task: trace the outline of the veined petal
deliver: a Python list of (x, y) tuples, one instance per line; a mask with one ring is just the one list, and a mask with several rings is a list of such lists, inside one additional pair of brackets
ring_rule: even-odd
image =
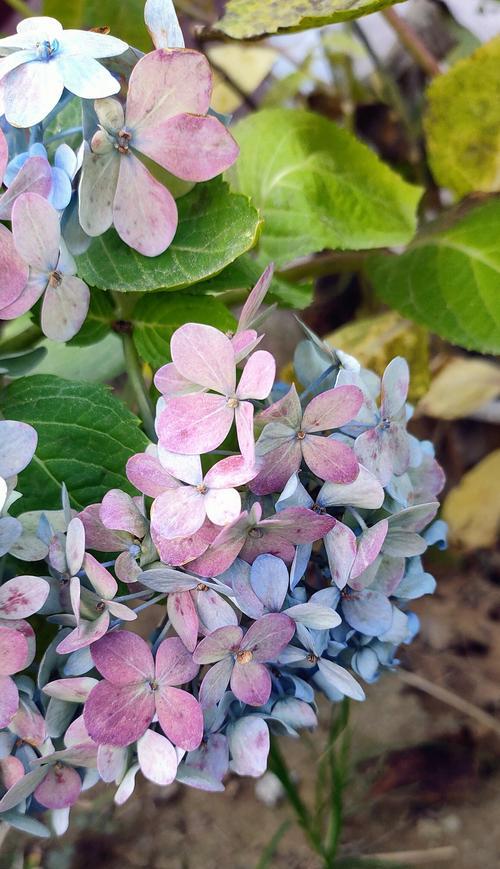
[[(274, 449), (259, 457), (259, 471), (257, 475), (250, 483), (249, 487), (256, 495), (263, 495), (281, 491), (292, 475), (300, 468), (302, 457), (302, 449), (292, 430), (287, 428), (290, 436)], [(259, 456), (259, 443), (256, 449)], [(269, 426), (280, 425), (274, 423)]]
[(79, 218), (82, 228), (89, 236), (94, 237), (101, 235), (113, 224), (113, 204), (117, 186), (120, 167), (120, 154), (114, 149), (104, 154), (93, 153), (86, 142), (84, 153), (79, 192)]
[(245, 365), (236, 393), (239, 399), (258, 399), (262, 400), (268, 397), (274, 382), (276, 371), (276, 364), (273, 356), (268, 352), (259, 350), (252, 354)]
[(147, 523), (144, 517), (139, 510), (133, 498), (127, 493), (117, 489), (110, 489), (104, 497), (100, 509), (100, 517), (103, 524), (108, 528), (114, 530), (127, 531), (131, 536), (141, 539), (147, 531)]
[(41, 122), (58, 103), (64, 88), (64, 81), (56, 63), (32, 60), (11, 71), (5, 79), (4, 90), (4, 101), (5, 115), (9, 123), (16, 127), (27, 128)]
[(167, 399), (178, 396), (204, 391), (205, 388), (186, 379), (179, 373), (173, 363), (167, 363), (158, 370), (154, 377), (154, 383), (159, 392)]
[(212, 489), (238, 487), (248, 482), (255, 475), (255, 471), (251, 464), (242, 456), (228, 456), (211, 467), (205, 476), (204, 481), (207, 486)]
[(356, 700), (361, 701), (365, 699), (365, 695), (363, 690), (359, 684), (350, 673), (346, 669), (327, 659), (321, 658), (318, 663), (320, 672), (329, 684), (346, 696)]
[(45, 157), (35, 156), (27, 159), (8, 188), (0, 197), (0, 219), (11, 219), (13, 205), (20, 196), (25, 193), (37, 194), (45, 198), (49, 196), (52, 185), (52, 178), (51, 167)]
[(102, 565), (90, 554), (86, 552), (83, 562), (83, 568), (94, 589), (99, 596), (105, 599), (111, 599), (117, 594), (118, 588), (117, 582), (108, 570)]
[(365, 530), (360, 536), (357, 541), (357, 554), (351, 570), (351, 579), (355, 579), (372, 564), (380, 552), (388, 531), (388, 523), (386, 519), (383, 519), (371, 527)]
[(168, 489), (155, 499), (151, 511), (151, 520), (158, 532), (167, 540), (194, 535), (202, 526), (206, 517), (205, 497), (192, 486), (182, 486), (177, 489)]
[(155, 667), (156, 679), (162, 686), (176, 686), (185, 684), (194, 679), (199, 670), (199, 665), (193, 661), (193, 656), (184, 645), (180, 639), (176, 637), (170, 637), (162, 641), (157, 651)]
[(256, 707), (264, 705), (268, 700), (271, 693), (272, 684), (270, 675), (266, 667), (262, 664), (251, 661), (243, 665), (236, 660), (231, 676), (230, 683), (231, 689), (237, 698), (243, 702)]
[(302, 442), (302, 452), (304, 460), (310, 469), (321, 479), (341, 483), (350, 483), (355, 480), (359, 472), (359, 466), (355, 455), (352, 449), (344, 444), (331, 438), (307, 434)]
[(200, 745), (203, 735), (204, 724), (202, 710), (198, 701), (188, 692), (178, 688), (167, 686), (163, 686), (155, 694), (155, 703), (160, 725), (165, 734), (175, 745), (188, 751), (194, 750)]
[(80, 278), (70, 275), (64, 275), (58, 285), (54, 286), (49, 282), (45, 294), (42, 306), (41, 321), (42, 330), (46, 336), (56, 341), (65, 342), (69, 340), (78, 333), (85, 320), (88, 311), (90, 300), (90, 292), (88, 287)]
[(199, 644), (193, 655), (193, 660), (198, 664), (207, 664), (216, 662), (228, 656), (231, 652), (239, 649), (243, 636), (243, 630), (238, 626), (227, 626), (218, 629), (203, 639)]
[(98, 33), (91, 31), (85, 31), (74, 29), (68, 29), (63, 31), (62, 44), (62, 56), (70, 55), (73, 61), (77, 55), (84, 55), (86, 61), (90, 58), (106, 58), (119, 55), (125, 52), (128, 48), (127, 43), (111, 35)]
[(142, 683), (117, 685), (104, 680), (96, 685), (85, 704), (84, 713), (85, 725), (90, 736), (98, 745), (126, 746), (134, 742), (142, 736), (153, 719), (155, 710), (154, 693)]
[(353, 531), (341, 522), (337, 522), (333, 528), (326, 535), (324, 539), (325, 546), (332, 580), (341, 591), (348, 583), (352, 566), (356, 557), (357, 552), (356, 537)]
[(200, 686), (199, 699), (203, 709), (208, 709), (214, 706), (223, 696), (229, 683), (233, 667), (233, 661), (232, 657), (228, 656), (213, 664), (207, 671)]
[(153, 783), (164, 786), (171, 784), (176, 776), (178, 764), (177, 754), (173, 745), (165, 736), (148, 728), (138, 742), (137, 749), (139, 765), (144, 776)]
[(214, 390), (228, 397), (234, 394), (236, 382), (236, 374), (234, 352), (229, 338), (217, 329), (209, 325), (192, 323), (187, 323), (175, 331), (172, 337), (170, 348), (173, 361), (178, 372), (185, 378), (191, 381)]
[(127, 476), (131, 483), (141, 492), (149, 496), (154, 498), (160, 495), (167, 489), (177, 489), (180, 485), (162, 466), (157, 456), (149, 453), (142, 453), (132, 456), (128, 461), (126, 467)]
[(261, 663), (275, 660), (284, 647), (289, 643), (295, 632), (295, 624), (285, 613), (270, 613), (263, 616), (251, 625), (240, 644), (240, 650), (251, 650), (254, 661)]
[(13, 235), (17, 250), (27, 264), (39, 271), (47, 274), (56, 268), (58, 263), (60, 242), (60, 224), (58, 215), (54, 208), (39, 194), (26, 192), (15, 201), (12, 212)]
[(193, 599), (189, 591), (170, 592), (167, 599), (167, 612), (173, 628), (188, 651), (193, 652), (196, 647), (198, 636), (199, 621)]
[(96, 619), (92, 621), (81, 619), (77, 627), (59, 643), (56, 650), (60, 654), (69, 654), (83, 648), (86, 648), (99, 641), (104, 637), (108, 629), (110, 619), (109, 612), (105, 611)]
[[(120, 92), (120, 83), (103, 65), (93, 58), (85, 54), (81, 56), (67, 54), (63, 52), (57, 56), (56, 61), (66, 89), (77, 96), (84, 99), (93, 99), (107, 97)], [(97, 36), (99, 35), (88, 32), (82, 36)]]
[(130, 76), (126, 115), (127, 125), (136, 133), (147, 128), (153, 129), (167, 119), (184, 112), (203, 115), (208, 111), (212, 89), (212, 78), (208, 61), (201, 53), (187, 49), (171, 50), (158, 49), (144, 56), (135, 66)]
[(22, 670), (26, 665), (29, 655), (28, 643), (24, 635), (12, 628), (0, 627), (0, 676), (9, 676)]
[(104, 678), (115, 685), (140, 684), (154, 679), (154, 661), (149, 647), (145, 641), (136, 634), (125, 631), (117, 631), (109, 634), (93, 645), (92, 656), (95, 666)]
[(226, 397), (213, 394), (198, 393), (171, 399), (166, 408), (160, 415), (158, 422), (158, 432), (161, 444), (173, 451), (191, 454), (195, 453), (200, 454), (210, 452), (221, 444), (229, 432), (234, 418), (234, 409), (227, 406)]
[(28, 267), (19, 254), (14, 243), (14, 239), (12, 233), (4, 226), (0, 224), (0, 314), (2, 308), (8, 306), (18, 298), (24, 289), (28, 281)]
[(304, 412), (302, 423), (303, 430), (307, 432), (318, 432), (341, 427), (355, 418), (363, 403), (363, 395), (360, 389), (354, 386), (339, 386), (322, 393), (311, 400)]
[(113, 222), (119, 235), (125, 243), (146, 256), (157, 256), (168, 248), (176, 232), (178, 220), (177, 207), (172, 194), (156, 180), (136, 156), (130, 152), (121, 157), (118, 181), (113, 207)]
[(293, 385), (285, 396), (274, 403), (259, 414), (258, 420), (264, 422), (278, 422), (283, 423), (296, 431), (300, 430), (302, 422), (302, 411), (300, 402), (295, 385)]
[(271, 262), (264, 271), (259, 279), (249, 294), (241, 312), (238, 323), (237, 334), (241, 334), (245, 330), (251, 329), (257, 316), (259, 310), (270, 286), (274, 271), (274, 266)]
[(212, 116), (202, 116), (183, 113), (170, 118), (157, 126), (143, 126), (134, 137), (134, 147), (177, 177), (187, 181), (199, 182), (210, 180), (230, 167), (238, 157), (239, 147), (229, 132), (219, 120)]

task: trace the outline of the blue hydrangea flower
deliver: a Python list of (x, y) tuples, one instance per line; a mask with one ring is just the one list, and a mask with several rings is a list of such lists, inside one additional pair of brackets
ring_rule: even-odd
[[(52, 182), (52, 188), (47, 198), (56, 210), (60, 211), (64, 210), (70, 201), (72, 193), (72, 181), (77, 169), (77, 157), (73, 151), (67, 144), (63, 143), (57, 148), (54, 158), (54, 164), (51, 168)], [(46, 149), (42, 143), (35, 143), (26, 151), (19, 154), (10, 161), (7, 167), (4, 178), (4, 183), (8, 188), (29, 158), (35, 156), (48, 158)]]
[(127, 44), (121, 40), (111, 36), (89, 31), (69, 30), (64, 31), (61, 24), (54, 18), (42, 16), (23, 20), (18, 24), (17, 34), (0, 39), (0, 55), (5, 55), (0, 62), (0, 82), (6, 119), (12, 126), (26, 128), (41, 122), (57, 104), (65, 88), (82, 99), (93, 99), (107, 97), (120, 91), (120, 83), (96, 60), (121, 54), (127, 50)]

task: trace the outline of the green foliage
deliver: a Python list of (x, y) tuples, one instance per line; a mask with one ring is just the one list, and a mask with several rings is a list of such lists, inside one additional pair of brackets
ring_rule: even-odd
[(162, 293), (144, 296), (137, 304), (132, 315), (134, 325), (133, 338), (137, 349), (141, 357), (156, 369), (170, 360), (169, 345), (170, 339), (175, 329), (187, 322), (193, 322), (211, 325), (224, 331), (233, 330), (236, 324), (235, 319), (223, 304), (208, 296), (199, 296), (177, 293)]
[(198, 185), (189, 193), (178, 201), (179, 219), (177, 233), (171, 246), (161, 255), (153, 258), (143, 256), (123, 243), (113, 229), (93, 241), (88, 251), (77, 259), (78, 273), (88, 284), (103, 289), (111, 289), (125, 292), (157, 290), (178, 290), (206, 279), (216, 274), (252, 247), (257, 239), (260, 223), (256, 209), (251, 205), (247, 197), (230, 192), (228, 185), (218, 180)]
[(139, 420), (103, 385), (68, 381), (51, 375), (35, 375), (13, 382), (2, 395), (2, 412), (7, 418), (27, 422), (35, 427), (39, 438), (36, 456), (19, 478), (19, 486), (25, 497), (15, 506), (23, 512), (42, 508), (49, 510), (59, 508), (61, 501), (61, 486), (64, 481), (69, 492), (72, 505), (78, 509), (100, 500), (109, 489), (116, 487), (134, 493), (125, 476), (125, 463), (131, 455), (144, 449), (149, 441), (139, 428)]
[(228, 0), (223, 18), (217, 23), (216, 28), (234, 39), (247, 39), (269, 34), (299, 31), (357, 18), (379, 10), (402, 0), (285, 0)]
[(112, 323), (117, 319), (116, 313), (109, 294), (97, 289), (92, 289), (89, 310), (85, 321), (82, 327), (75, 337), (68, 344), (81, 347), (93, 344), (103, 340), (109, 334)]
[(67, 28), (86, 29), (96, 27), (110, 27), (112, 35), (119, 37), (131, 45), (146, 51), (151, 50), (151, 42), (144, 24), (144, 4), (143, 0), (82, 0), (72, 0), (68, 4), (67, 0), (43, 0), (43, 14), (57, 18)]
[(422, 190), (407, 183), (387, 166), (366, 146), (357, 140), (348, 132), (321, 116), (304, 111), (281, 109), (269, 109), (253, 114), (236, 125), (234, 133), (241, 147), (240, 158), (228, 174), (237, 189), (250, 196), (260, 210), (265, 223), (260, 245), (260, 251), (281, 266), (293, 259), (327, 248), (366, 249), (408, 243), (416, 230), (416, 209)]
[(48, 353), (37, 368), (37, 374), (51, 374), (58, 375), (63, 373), (67, 380), (95, 382), (105, 382), (110, 381), (123, 373), (125, 369), (125, 365), (122, 344), (117, 334), (109, 332), (102, 338), (88, 346), (77, 346), (51, 341), (47, 339), (40, 345)]
[[(217, 275), (205, 282), (196, 285), (196, 292), (219, 293), (234, 290), (250, 290), (255, 284), (268, 263), (268, 259), (264, 257), (257, 259), (245, 254)], [(285, 280), (275, 273), (265, 302), (275, 301), (282, 306), (292, 308), (302, 309), (311, 304), (313, 293), (312, 283), (295, 284)]]
[(500, 190), (500, 37), (497, 37), (451, 68), (446, 74), (435, 78), (427, 92), (428, 105), (424, 121), (430, 166), (438, 184), (449, 188), (460, 196), (476, 191), (495, 192)]
[(455, 222), (444, 225), (438, 222), (421, 234), (404, 254), (397, 256), (378, 255), (369, 259), (367, 269), (378, 295), (388, 304), (417, 322), (427, 326), (442, 337), (469, 349), (487, 353), (500, 353), (500, 238), (498, 230), (500, 223), (500, 199), (493, 199), (473, 209)]

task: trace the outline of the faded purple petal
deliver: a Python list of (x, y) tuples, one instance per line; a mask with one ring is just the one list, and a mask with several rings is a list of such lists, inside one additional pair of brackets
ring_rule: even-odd
[(160, 441), (166, 448), (176, 452), (191, 454), (207, 453), (219, 446), (229, 433), (234, 417), (234, 409), (228, 406), (226, 398), (215, 394), (196, 393), (171, 399), (160, 415), (158, 422), (158, 432)]
[(244, 368), (236, 393), (239, 399), (257, 399), (262, 400), (268, 397), (274, 382), (276, 371), (276, 364), (273, 356), (268, 351), (257, 351), (250, 356)]
[(28, 280), (28, 267), (22, 259), (16, 249), (12, 233), (4, 226), (0, 224), (0, 310), (14, 302), (19, 297), (26, 285)]
[(203, 709), (208, 709), (215, 705), (223, 696), (228, 686), (233, 668), (233, 661), (232, 657), (228, 656), (213, 664), (206, 673), (200, 686), (199, 699)]
[(28, 643), (24, 635), (17, 630), (5, 627), (0, 627), (0, 676), (9, 676), (22, 670), (26, 665), (29, 655)]
[(118, 586), (115, 579), (106, 568), (99, 563), (91, 554), (86, 553), (83, 562), (83, 568), (94, 589), (99, 596), (105, 599), (112, 599), (116, 594), (118, 590)]
[(155, 669), (157, 682), (162, 686), (176, 686), (185, 684), (194, 679), (199, 670), (199, 665), (194, 662), (192, 654), (186, 648), (180, 639), (176, 637), (169, 637), (162, 642), (157, 651)]
[(341, 591), (348, 583), (352, 566), (354, 562), (357, 552), (356, 537), (353, 531), (341, 522), (337, 522), (333, 529), (329, 531), (324, 540), (332, 580)]
[(304, 460), (310, 469), (321, 479), (341, 483), (350, 483), (355, 480), (359, 472), (359, 466), (354, 453), (351, 448), (340, 442), (330, 438), (307, 434), (302, 442), (302, 451)]
[(192, 653), (196, 647), (198, 636), (198, 617), (192, 597), (188, 590), (179, 592), (173, 592), (168, 595), (167, 604), (167, 610), (169, 618), (175, 631), (176, 631), (185, 647)]
[(156, 180), (134, 154), (130, 153), (121, 157), (117, 188), (113, 205), (113, 223), (121, 239), (131, 247), (146, 256), (153, 257), (158, 255), (168, 248), (176, 232), (178, 220), (177, 206), (171, 192)]
[(231, 690), (239, 700), (252, 706), (260, 706), (265, 704), (270, 697), (272, 685), (270, 675), (267, 669), (263, 664), (252, 661), (245, 663), (240, 663), (238, 658), (234, 665), (230, 681)]
[(134, 137), (134, 145), (138, 150), (152, 159), (175, 176), (184, 180), (198, 182), (210, 180), (230, 167), (237, 157), (239, 152), (238, 146), (229, 132), (219, 120), (212, 116), (202, 117), (189, 114), (179, 114), (154, 127), (143, 127), (140, 133)]
[(34, 792), (35, 799), (43, 806), (50, 809), (60, 809), (73, 805), (78, 799), (80, 794), (82, 783), (80, 777), (75, 769), (67, 766), (58, 765), (49, 768), (47, 774), (43, 780), (36, 788)]
[(289, 643), (295, 632), (295, 624), (288, 616), (282, 613), (270, 613), (263, 616), (251, 625), (240, 644), (240, 649), (251, 652), (253, 660), (260, 663), (275, 660), (284, 647)]
[(220, 660), (229, 654), (238, 650), (243, 637), (243, 630), (238, 626), (227, 626), (218, 629), (205, 638), (201, 641), (193, 654), (193, 660), (198, 664), (209, 664)]
[(304, 412), (302, 423), (302, 429), (307, 432), (318, 432), (342, 427), (356, 416), (363, 402), (363, 396), (361, 390), (354, 386), (339, 386), (322, 393), (311, 400)]
[(100, 510), (100, 517), (103, 524), (109, 529), (114, 530), (126, 531), (134, 537), (141, 539), (147, 531), (147, 523), (144, 517), (140, 512), (131, 496), (119, 489), (112, 489), (104, 496)]
[(97, 744), (124, 746), (131, 744), (143, 735), (153, 718), (155, 710), (154, 692), (144, 684), (130, 684), (114, 685), (105, 680), (96, 685), (89, 696), (84, 709), (84, 717), (85, 725), (90, 736)]
[(204, 725), (202, 709), (198, 701), (186, 691), (175, 687), (165, 686), (155, 692), (155, 701), (159, 722), (165, 734), (175, 745), (188, 751), (194, 750), (200, 745), (203, 735)]
[(116, 631), (107, 635), (92, 646), (92, 656), (95, 666), (104, 678), (115, 685), (139, 684), (154, 679), (154, 661), (149, 647), (145, 641), (137, 635), (127, 631)]

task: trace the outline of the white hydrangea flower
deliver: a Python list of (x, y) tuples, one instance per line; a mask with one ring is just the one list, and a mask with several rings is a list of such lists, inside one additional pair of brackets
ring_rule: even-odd
[(90, 31), (64, 30), (56, 19), (41, 16), (24, 20), (17, 26), (17, 34), (0, 39), (0, 55), (5, 55), (0, 61), (0, 102), (8, 122), (14, 126), (25, 128), (41, 122), (57, 104), (65, 88), (77, 96), (86, 99), (93, 99), (107, 97), (118, 92), (120, 87), (118, 81), (96, 59), (122, 54), (129, 46), (120, 39)]

